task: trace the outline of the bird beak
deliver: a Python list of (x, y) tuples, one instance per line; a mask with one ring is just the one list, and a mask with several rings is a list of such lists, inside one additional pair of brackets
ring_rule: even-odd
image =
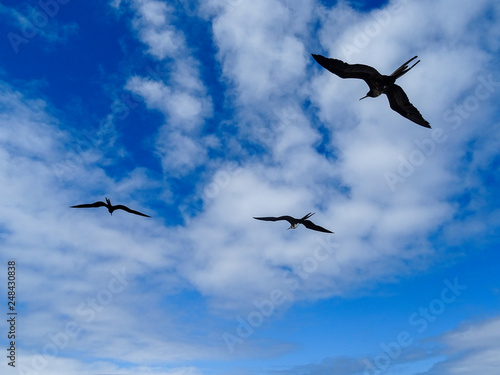
[(365, 96), (359, 99), (360, 100), (361, 100), (368, 97), (368, 95)]

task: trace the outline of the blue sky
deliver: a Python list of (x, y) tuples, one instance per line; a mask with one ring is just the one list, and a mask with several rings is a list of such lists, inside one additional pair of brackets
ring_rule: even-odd
[[(2, 374), (301, 375), (452, 375), (496, 375), (500, 364), (499, 194), (500, 136), (498, 120), (500, 7), (495, 1), (431, 1), (217, 0), (197, 1), (121, 0), (90, 2), (56, 0), (44, 2), (3, 1), (0, 7), (0, 232), (3, 285), (7, 285), (7, 260), (16, 260), (18, 314), (15, 370), (2, 360)], [(315, 63), (310, 53), (368, 64), (387, 74), (416, 54), (422, 62), (398, 81), (433, 129), (417, 126), (390, 109), (386, 97), (358, 101), (369, 90), (363, 81), (339, 79)], [(303, 215), (315, 211), (314, 222), (336, 232), (330, 235), (300, 228), (288, 231), (285, 222), (269, 223), (253, 220), (253, 216)], [(111, 217), (105, 209), (73, 210), (68, 206), (106, 198), (153, 216), (149, 219), (117, 211)], [(8, 348), (6, 319), (2, 319), (2, 347)]]

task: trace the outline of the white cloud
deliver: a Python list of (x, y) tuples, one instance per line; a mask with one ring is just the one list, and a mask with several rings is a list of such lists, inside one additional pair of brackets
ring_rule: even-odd
[[(197, 61), (191, 56), (183, 32), (177, 29), (171, 22), (174, 17), (174, 9), (165, 3), (153, 0), (132, 1), (132, 6), (136, 13), (133, 22), (134, 27), (137, 31), (140, 39), (148, 48), (149, 53), (161, 62), (173, 58), (173, 63), (161, 63), (163, 68), (169, 71), (169, 81), (165, 82), (148, 78), (136, 76), (131, 77), (126, 85), (126, 89), (142, 97), (149, 108), (160, 110), (166, 117), (166, 123), (159, 133), (156, 145), (158, 154), (162, 160), (162, 164), (166, 173), (172, 176), (181, 176), (189, 173), (204, 162), (208, 146), (197, 141), (204, 121), (212, 115), (212, 104), (204, 84), (201, 80)], [(180, 156), (178, 161), (174, 160), (173, 155)]]
[(182, 174), (183, 172), (192, 170), (203, 163), (206, 159), (206, 151), (203, 143), (184, 135), (179, 132), (172, 132), (161, 136), (157, 146), (159, 151), (163, 156), (162, 161), (164, 170), (177, 171)]
[[(151, 294), (160, 289), (165, 297), (174, 295), (187, 284), (173, 271), (182, 249), (174, 229), (168, 230), (156, 216), (153, 208), (144, 206), (144, 194), (136, 194), (157, 188), (158, 183), (150, 179), (143, 169), (132, 170), (122, 180), (114, 180), (94, 163), (86, 161), (69, 165), (61, 177), (52, 166), (64, 160), (80, 160), (78, 148), (71, 148), (76, 142), (69, 133), (58, 129), (58, 121), (50, 115), (50, 105), (41, 100), (30, 98), (2, 83), (0, 92), (1, 102), (6, 104), (0, 119), (0, 180), (2, 184), (0, 223), (2, 230), (2, 246), (10, 250), (2, 253), (2, 259), (15, 259), (19, 270), (19, 285), (30, 286), (23, 293), (23, 301), (30, 301), (23, 313), (24, 345), (20, 348), (20, 365), (46, 373), (58, 368), (69, 373), (87, 372), (88, 366), (70, 358), (74, 352), (97, 358), (108, 355), (121, 361), (133, 360), (139, 362), (163, 357), (165, 363), (210, 356), (214, 348), (182, 337), (183, 328), (189, 323), (169, 323), (168, 315)], [(107, 194), (114, 204), (123, 204), (150, 214), (154, 218), (148, 219), (117, 211), (111, 216), (103, 209), (69, 209), (70, 205), (102, 200)], [(156, 307), (151, 314), (160, 316), (144, 326), (141, 307), (145, 302)], [(171, 374), (200, 374), (193, 367), (174, 369)], [(68, 338), (65, 331), (70, 323), (79, 333)], [(61, 338), (60, 345), (53, 351), (53, 334)], [(145, 336), (154, 337), (147, 345), (138, 345)], [(116, 273), (121, 274), (124, 282), (112, 281)], [(160, 334), (155, 322), (161, 319), (164, 323)], [(155, 287), (151, 290), (143, 290), (144, 282)], [(126, 330), (126, 334), (121, 333), (124, 326), (142, 328)], [(34, 354), (40, 354), (39, 362), (32, 362)], [(144, 367), (144, 371), (155, 373), (156, 369)], [(94, 367), (95, 372), (102, 371), (104, 365)], [(144, 275), (148, 275), (147, 281), (140, 281)], [(135, 357), (129, 354), (136, 351)]]
[(265, 101), (271, 93), (280, 96), (295, 88), (297, 81), (304, 79), (305, 67), (308, 61), (308, 57), (303, 44), (299, 39), (299, 35), (304, 33), (307, 28), (305, 17), (310, 14), (311, 5), (304, 2), (299, 2), (296, 10), (289, 8), (280, 1), (258, 1), (254, 2), (243, 2), (217, 16), (213, 21), (213, 29), (219, 50), (219, 57), (222, 61), (223, 67), (223, 73), (237, 88), (237, 103), (251, 106), (256, 102)]
[(500, 318), (496, 317), (489, 320), (463, 325), (454, 330), (443, 335), (442, 340), (446, 346), (445, 351), (447, 358), (435, 364), (429, 371), (422, 374), (471, 375), (480, 373), (485, 375), (496, 374), (500, 365)]
[[(307, 22), (295, 22), (294, 15), (303, 14), (313, 17), (310, 6), (303, 3), (292, 8), (285, 2), (242, 2), (217, 13), (219, 3), (212, 2), (214, 36), (225, 79), (233, 89), (228, 96), (238, 105), (238, 138), (264, 145), (269, 151), (242, 165), (243, 172), (236, 176), (214, 197), (201, 196), (205, 203), (203, 212), (188, 223), (196, 261), (185, 267), (186, 277), (222, 306), (238, 306), (260, 296), (281, 285), (282, 267), (294, 267), (314, 249), (313, 233), (286, 232), (278, 223), (253, 223), (251, 216), (292, 214), (298, 216), (316, 210), (315, 221), (333, 229), (341, 245), (312, 278), (323, 288), (317, 289), (314, 281), (305, 284), (297, 296), (306, 295), (310, 298), (344, 293), (337, 285), (349, 290), (388, 273), (407, 272), (407, 267), (421, 270), (422, 262), (432, 262), (434, 251), (427, 243), (428, 236), (449, 225), (458, 207), (451, 201), (460, 191), (457, 181), (456, 158), (470, 139), (472, 128), (464, 132), (455, 132), (441, 118), (453, 99), (469, 93), (477, 83), (477, 75), (486, 71), (487, 53), (475, 47), (482, 35), (469, 32), (477, 14), (483, 14), (486, 3), (469, 14), (456, 17), (454, 23), (468, 32), (467, 43), (451, 48), (450, 56), (439, 51), (432, 32), (442, 27), (420, 18), (410, 22), (404, 14), (414, 10), (423, 13), (422, 6), (408, 3), (391, 16), (391, 23), (359, 53), (358, 60), (381, 62), (380, 70), (389, 73), (417, 51), (423, 61), (400, 82), (437, 131), (430, 131), (413, 124), (390, 109), (385, 97), (363, 102), (356, 101), (368, 90), (364, 83), (339, 78), (313, 64), (309, 52), (297, 34), (307, 34)], [(330, 15), (341, 21), (346, 15), (354, 20), (343, 25), (346, 29), (354, 27), (362, 16), (341, 5), (328, 12), (319, 32), (324, 42), (337, 39), (321, 30), (332, 30)], [(321, 115), (322, 125), (330, 129), (331, 142), (324, 146), (334, 154), (329, 158), (316, 150), (322, 140), (313, 116), (315, 109)], [(392, 192), (384, 175), (387, 171), (397, 173), (402, 161), (415, 163)], [(287, 97), (291, 94), (298, 104), (309, 98), (316, 108), (299, 107)], [(310, 80), (306, 79), (309, 58), (313, 75), (320, 68), (320, 75)], [(293, 108), (286, 122), (277, 108)], [(458, 32), (442, 36), (457, 42), (462, 34)], [(408, 30), (413, 26), (429, 32), (414, 35)], [(340, 185), (348, 188), (347, 196), (336, 190)], [(437, 14), (430, 2), (425, 11)], [(420, 149), (422, 144), (428, 145), (429, 155)], [(248, 233), (258, 231), (259, 239)], [(239, 275), (240, 283), (234, 283), (235, 275)], [(358, 269), (367, 270), (360, 278)], [(482, 114), (473, 113), (468, 121)], [(492, 106), (487, 100), (480, 105)]]
[(134, 7), (137, 11), (137, 16), (134, 21), (135, 28), (139, 31), (140, 38), (149, 48), (149, 52), (154, 56), (160, 60), (166, 57), (171, 57), (182, 54), (186, 48), (184, 35), (169, 24), (169, 20), (174, 12), (174, 8), (163, 2), (152, 0), (154, 1), (138, 1), (132, 2)]

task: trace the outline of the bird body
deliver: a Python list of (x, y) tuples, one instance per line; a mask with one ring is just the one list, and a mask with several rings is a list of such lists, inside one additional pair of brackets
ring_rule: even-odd
[(313, 222), (307, 219), (315, 213), (309, 213), (300, 219), (297, 219), (287, 215), (283, 216), (275, 217), (254, 217), (254, 219), (266, 221), (276, 221), (285, 220), (289, 222), (291, 226), (287, 229), (293, 229), (297, 228), (301, 224), (302, 224), (309, 229), (327, 233), (335, 233), (324, 228), (313, 223)]
[(146, 217), (151, 217), (137, 211), (131, 209), (123, 205), (112, 205), (110, 201), (107, 197), (105, 197), (106, 203), (101, 201), (96, 202), (91, 204), (83, 204), (79, 205), (71, 206), (71, 208), (89, 208), (102, 207), (106, 207), (111, 215), (116, 210), (120, 209), (130, 213)]
[(391, 109), (397, 112), (404, 117), (424, 127), (430, 128), (429, 123), (425, 120), (417, 109), (410, 102), (406, 94), (402, 88), (395, 84), (396, 80), (405, 74), (421, 61), (419, 60), (409, 67), (409, 63), (418, 57), (416, 56), (409, 60), (398, 68), (389, 76), (380, 74), (376, 69), (370, 66), (361, 64), (349, 64), (340, 60), (313, 54), (313, 58), (323, 67), (333, 73), (342, 78), (356, 78), (364, 80), (368, 85), (370, 90), (361, 100), (367, 97), (377, 97), (383, 94), (387, 95)]

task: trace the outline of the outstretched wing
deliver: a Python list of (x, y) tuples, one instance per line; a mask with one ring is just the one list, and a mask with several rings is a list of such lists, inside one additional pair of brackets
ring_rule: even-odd
[(130, 213), (146, 217), (151, 217), (147, 215), (137, 211), (131, 209), (123, 205), (117, 205), (113, 207), (116, 209), (120, 209)]
[(412, 105), (404, 91), (399, 85), (393, 84), (388, 87), (385, 92), (388, 98), (390, 105), (391, 109), (392, 109), (404, 117), (422, 126), (427, 128), (431, 128), (428, 121), (425, 120), (417, 109), (417, 108)]
[(266, 221), (273, 221), (286, 220), (290, 222), (292, 222), (294, 219), (292, 217), (288, 216), (281, 216), (279, 217), (254, 217), (254, 219)]
[(312, 54), (313, 58), (322, 66), (326, 69), (333, 73), (342, 78), (353, 78), (362, 79), (371, 87), (373, 81), (382, 78), (382, 75), (373, 67), (361, 64), (349, 64), (337, 59), (329, 58), (319, 55)]
[(302, 223), (306, 228), (317, 231), (328, 233), (335, 233), (333, 232), (315, 224), (311, 221), (309, 220), (304, 220)]
[(84, 204), (72, 206), (69, 207), (71, 208), (89, 208), (100, 207), (104, 207), (108, 206), (104, 203), (105, 202), (100, 201), (90, 204)]

